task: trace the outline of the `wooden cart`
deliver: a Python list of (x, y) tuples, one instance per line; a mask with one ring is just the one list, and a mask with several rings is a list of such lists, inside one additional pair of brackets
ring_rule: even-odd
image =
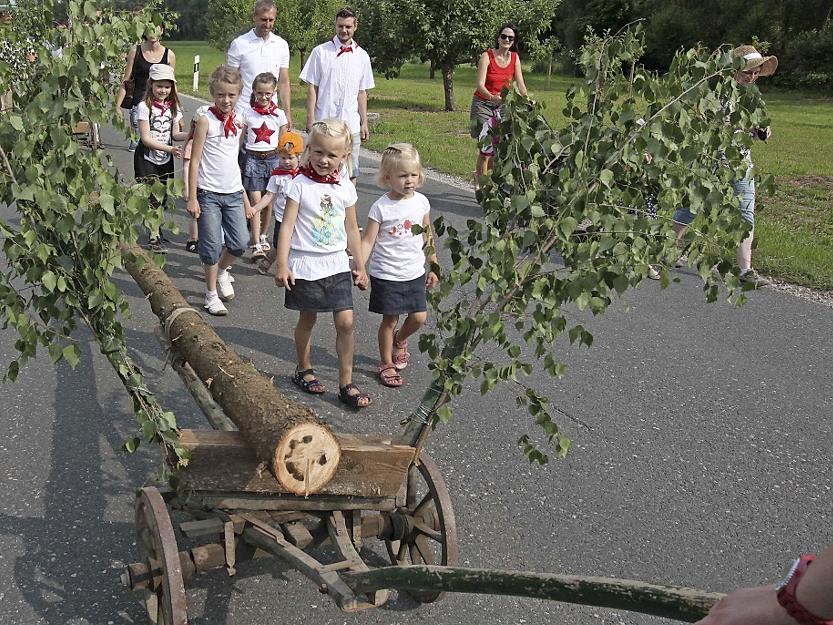
[[(152, 623), (180, 625), (187, 623), (186, 590), (196, 575), (224, 569), (231, 576), (244, 561), (266, 555), (276, 556), (310, 578), (347, 613), (383, 605), (390, 595), (386, 589), (357, 595), (340, 579), (340, 573), (366, 571), (370, 568), (361, 553), (369, 541), (380, 541), (392, 565), (456, 565), (458, 558), (457, 532), (450, 497), (438, 467), (423, 451), (376, 436), (336, 434), (342, 453), (337, 474), (321, 492), (306, 497), (281, 493), (273, 475), (258, 464), (256, 457), (237, 431), (183, 430), (179, 439), (191, 452), (190, 464), (181, 474), (188, 487), (165, 493), (154, 487), (141, 488), (136, 498), (135, 515), (139, 560), (126, 568), (121, 581), (126, 587), (142, 593)], [(443, 592), (410, 592), (416, 601), (424, 603), (439, 600)], [(177, 535), (205, 543), (180, 551)], [(318, 547), (328, 542), (337, 556), (327, 558)], [(189, 518), (174, 527), (169, 510)]]

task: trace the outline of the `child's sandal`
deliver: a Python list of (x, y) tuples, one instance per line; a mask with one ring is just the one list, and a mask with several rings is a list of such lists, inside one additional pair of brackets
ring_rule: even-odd
[[(326, 389), (320, 381), (315, 377), (314, 370), (310, 368), (305, 370), (295, 371), (291, 379), (293, 383), (301, 388), (305, 393), (317, 395), (324, 393)], [(304, 379), (308, 375), (312, 375), (312, 379)]]
[[(355, 384), (350, 383), (346, 385), (339, 387), (339, 400), (352, 408), (357, 409), (363, 408), (368, 406), (373, 402), (367, 393), (362, 393)], [(351, 390), (356, 390), (355, 394), (350, 393)], [(362, 403), (362, 401), (366, 401), (366, 403)]]
[(403, 380), (397, 369), (393, 363), (380, 363), (378, 369), (379, 381), (385, 386), (393, 388), (402, 386)]
[(407, 350), (408, 344), (408, 340), (400, 341), (396, 338), (398, 333), (394, 333), (394, 353), (392, 356), (392, 362), (397, 370), (403, 370), (408, 366), (411, 355)]

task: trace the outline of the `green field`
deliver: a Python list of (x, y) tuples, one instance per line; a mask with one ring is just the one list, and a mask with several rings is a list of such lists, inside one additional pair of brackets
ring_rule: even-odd
[[(776, 176), (778, 189), (774, 195), (758, 197), (756, 267), (764, 273), (794, 283), (833, 291), (833, 125), (829, 121), (833, 115), (833, 99), (815, 95), (779, 91), (767, 92), (765, 82), (763, 86), (773, 123), (773, 137), (765, 144), (755, 146), (754, 157), (759, 170)], [(427, 66), (413, 64), (405, 66), (400, 77), (391, 81), (377, 76), (377, 87), (369, 93), (369, 109), (382, 116), (367, 145), (379, 151), (393, 141), (409, 141), (418, 148), (427, 166), (469, 179), (474, 165), (475, 145), (468, 135), (468, 111), (475, 80), (474, 67), (460, 66), (455, 75), (456, 112), (443, 112), (442, 79), (429, 80)], [(201, 80), (199, 95), (208, 99), (207, 78), (213, 69), (224, 60), (224, 55), (203, 42), (175, 42), (170, 45), (177, 54), (179, 84), (185, 93), (190, 93), (194, 54), (201, 55)], [(550, 120), (555, 126), (564, 120), (561, 114), (567, 88), (577, 80), (553, 75), (551, 82), (544, 76), (527, 73), (526, 80), (531, 96), (544, 104)], [(296, 121), (303, 122), (305, 116), (304, 93), (298, 82), (299, 59), (294, 57), (290, 68), (293, 82), (293, 110)]]

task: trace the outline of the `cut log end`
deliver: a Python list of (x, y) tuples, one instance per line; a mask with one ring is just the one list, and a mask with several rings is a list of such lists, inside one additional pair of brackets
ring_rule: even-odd
[(317, 492), (331, 480), (339, 465), (341, 450), (337, 440), (327, 428), (315, 423), (303, 423), (289, 430), (284, 436), (276, 449), (273, 462), (274, 474), (281, 485), (293, 494), (306, 496)]

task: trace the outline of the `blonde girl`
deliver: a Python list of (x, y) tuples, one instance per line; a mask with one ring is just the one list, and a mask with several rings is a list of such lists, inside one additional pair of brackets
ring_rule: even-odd
[[(296, 348), (297, 366), (291, 380), (305, 392), (313, 394), (325, 393), (324, 385), (316, 378), (310, 357), (312, 332), (318, 312), (332, 312), (336, 333), (336, 350), (338, 359), (339, 399), (354, 409), (366, 407), (371, 403), (370, 397), (358, 389), (352, 380), (353, 352), (354, 346), (352, 284), (365, 290), (367, 282), (356, 214), (357, 192), (351, 181), (341, 177), (341, 169), (351, 156), (352, 136), (349, 128), (341, 119), (327, 119), (313, 124), (301, 161), (301, 169), (288, 190), (278, 242), (276, 283), (286, 288), (285, 307), (300, 312), (294, 335)], [(352, 274), (346, 250), (348, 246), (353, 252), (356, 267)]]
[[(242, 116), (242, 120), (247, 129), (242, 167), (244, 188), (248, 194), (251, 206), (257, 204), (266, 188), (272, 172), (279, 164), (278, 141), (287, 128), (287, 116), (273, 101), (277, 86), (277, 79), (270, 71), (256, 75), (252, 85), (249, 107)], [(270, 248), (267, 234), (271, 217), (271, 208), (267, 206), (259, 215), (252, 213), (246, 215), (250, 222), (252, 260), (263, 259)]]
[(211, 75), (209, 87), (214, 103), (198, 120), (194, 131), (189, 178), (188, 214), (198, 219), (199, 239), (197, 245), (198, 253), (203, 264), (206, 291), (204, 307), (211, 315), (224, 315), (228, 312), (223, 303), (234, 298), (235, 294), (228, 268), (234, 260), (245, 253), (248, 237), (244, 212), (250, 210), (243, 188), (240, 170), (238, 166), (239, 140), (243, 127), (235, 114), (235, 105), (242, 89), (242, 80), (238, 70), (222, 64)]
[[(364, 256), (369, 258), (368, 266), (371, 288), (369, 311), (383, 315), (378, 331), (380, 360), (378, 375), (382, 384), (389, 387), (400, 387), (403, 383), (401, 372), (409, 363), (408, 338), (424, 325), (427, 318), (426, 289), (436, 285), (439, 279), (434, 272), (425, 270), (426, 258), (424, 248), (429, 243), (430, 205), (426, 197), (416, 190), (425, 181), (419, 153), (411, 144), (398, 143), (389, 146), (383, 153), (377, 183), (389, 190), (371, 206), (362, 241)], [(415, 234), (412, 229), (415, 224), (425, 229), (422, 234)], [(407, 315), (401, 327), (397, 330), (400, 315)], [(436, 255), (432, 253), (427, 260), (436, 265)]]
[[(176, 90), (176, 81), (173, 68), (165, 64), (154, 64), (149, 68), (145, 99), (136, 105), (136, 115), (139, 131), (140, 140), (134, 155), (134, 176), (137, 181), (148, 182), (158, 180), (164, 183), (174, 176), (174, 159), (181, 159), (181, 147), (172, 145), (174, 141), (184, 141), (188, 134), (182, 131), (182, 113)], [(151, 233), (149, 241), (150, 248), (157, 253), (165, 253), (165, 249), (160, 231)], [(167, 196), (160, 202), (164, 208), (167, 204)], [(151, 198), (152, 205), (158, 205), (156, 199)]]

